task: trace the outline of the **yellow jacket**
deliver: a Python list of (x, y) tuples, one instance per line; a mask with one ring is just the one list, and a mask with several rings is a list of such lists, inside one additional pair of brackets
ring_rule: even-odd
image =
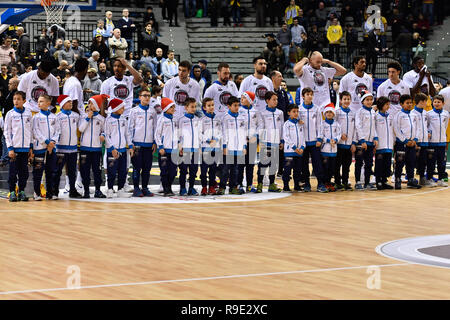
[(330, 25), (327, 31), (327, 39), (329, 40), (330, 44), (339, 44), (341, 39), (343, 35), (342, 27), (339, 25), (333, 26), (335, 25)]

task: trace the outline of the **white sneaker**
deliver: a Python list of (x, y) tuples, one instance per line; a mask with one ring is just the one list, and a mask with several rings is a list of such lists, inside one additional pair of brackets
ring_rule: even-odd
[(108, 197), (106, 198), (113, 198), (114, 192), (114, 190), (112, 189), (108, 189), (107, 192), (106, 196)]
[(34, 201), (42, 201), (43, 199), (39, 194), (38, 196), (35, 192), (34, 195)]
[(52, 198), (52, 200), (58, 200), (59, 199), (57, 195), (53, 195)]
[(158, 193), (163, 193), (164, 191), (162, 184), (163, 183), (160, 183), (158, 191)]
[(370, 179), (370, 183), (372, 184), (376, 184), (376, 179), (374, 175), (371, 175)]
[(122, 189), (118, 190), (117, 193), (117, 197), (120, 198), (129, 198), (133, 195), (125, 191), (125, 188)]
[(436, 182), (432, 179), (426, 181), (428, 181), (428, 186), (429, 188), (433, 188), (438, 186)]
[(268, 175), (265, 175), (263, 179), (263, 186), (268, 186), (270, 185), (270, 181)]
[(443, 180), (438, 180), (437, 182), (437, 186), (442, 187), (448, 187), (448, 184)]
[(125, 192), (132, 192), (134, 191), (134, 187), (130, 185), (129, 186), (128, 180), (127, 180), (123, 188)]

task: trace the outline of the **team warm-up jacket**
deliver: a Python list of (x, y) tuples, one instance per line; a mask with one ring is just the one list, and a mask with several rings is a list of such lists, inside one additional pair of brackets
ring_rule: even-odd
[(448, 111), (442, 109), (438, 110), (433, 108), (433, 109), (427, 112), (428, 127), (428, 131), (431, 135), (429, 142), (429, 146), (446, 146), (446, 130), (448, 125), (449, 119), (449, 115)]
[(166, 153), (176, 153), (178, 149), (178, 125), (177, 121), (173, 119), (173, 115), (165, 113), (158, 119), (155, 135), (155, 141), (157, 145), (159, 150), (164, 149)]
[(248, 138), (252, 138), (255, 137), (257, 138), (260, 132), (259, 132), (263, 124), (262, 123), (261, 113), (257, 111), (255, 107), (253, 107), (241, 106), (239, 109), (239, 113), (243, 115), (247, 118), (247, 134)]
[(47, 149), (47, 145), (52, 141), (56, 143), (58, 138), (56, 130), (56, 115), (48, 111), (41, 111), (33, 116), (33, 154), (41, 154), (45, 153)]
[(178, 132), (179, 136), (178, 140), (181, 146), (181, 147), (184, 152), (198, 152), (200, 145), (200, 137), (199, 132), (200, 122), (199, 118), (192, 114), (185, 113), (178, 121)]
[(4, 125), (4, 135), (8, 151), (14, 150), (16, 152), (28, 152), (32, 146), (32, 139), (33, 135), (32, 128), (32, 114), (27, 108), (23, 108), (20, 110), (15, 107), (6, 114)]
[(223, 137), (223, 148), (227, 150), (227, 155), (242, 155), (244, 150), (247, 146), (247, 120), (244, 114), (237, 113), (233, 113), (229, 110), (222, 118)]
[(376, 130), (375, 125), (375, 112), (372, 108), (368, 108), (364, 105), (356, 112), (355, 123), (357, 133), (358, 143), (360, 144), (365, 143), (370, 146), (373, 146), (373, 141), (378, 139)]
[(100, 136), (105, 136), (104, 132), (105, 124), (105, 118), (97, 112), (94, 112), (91, 119), (87, 117), (83, 118), (80, 118), (79, 127), (79, 131), (81, 132), (80, 145), (80, 151), (91, 151), (97, 152), (102, 151), (102, 143), (100, 140)]
[(123, 116), (112, 113), (106, 118), (105, 125), (105, 132), (106, 148), (108, 152), (113, 152), (111, 151), (116, 150), (121, 153), (126, 152), (127, 144), (130, 149), (133, 147), (129, 133), (128, 128), (127, 119)]
[[(356, 145), (357, 141), (355, 121), (356, 114), (349, 108), (344, 108), (340, 107), (336, 109), (336, 114), (335, 119), (339, 124), (341, 128), (341, 134), (342, 132), (341, 138), (338, 142), (338, 148), (345, 149), (350, 149), (351, 145), (354, 144)], [(344, 134), (348, 135), (346, 141), (342, 140), (342, 135)]]
[(303, 103), (299, 108), (299, 118), (302, 122), (303, 120), (305, 138), (306, 146), (315, 146), (317, 141), (317, 137), (320, 126), (320, 123), (322, 119), (320, 111), (318, 107), (312, 104), (310, 105), (306, 105)]
[(304, 126), (300, 124), (298, 119), (288, 119), (284, 124), (283, 129), (284, 153), (285, 157), (298, 157), (302, 156), (298, 154), (294, 151), (297, 149), (305, 150)]
[(133, 145), (143, 147), (152, 147), (154, 143), (154, 132), (156, 128), (157, 122), (157, 114), (155, 110), (148, 106), (144, 106), (140, 105), (131, 109), (128, 121), (128, 126), (129, 134), (131, 138)]
[(61, 112), (56, 115), (56, 146), (57, 152), (64, 153), (77, 153), (77, 142), (78, 144), (77, 130), (80, 117), (78, 113), (68, 110), (61, 109)]
[(279, 144), (284, 142), (282, 138), (283, 134), (282, 132), (284, 123), (284, 116), (282, 111), (276, 108), (269, 108), (267, 105), (264, 110), (261, 111), (262, 124), (261, 129), (261, 142), (267, 146), (278, 146)]
[(402, 109), (395, 115), (394, 126), (394, 130), (396, 137), (396, 142), (405, 144), (410, 140), (418, 141), (416, 133), (416, 119), (414, 115), (409, 111)]
[(392, 153), (395, 138), (393, 120), (394, 122), (393, 116), (387, 113), (377, 112), (375, 119), (375, 124), (376, 130), (378, 137), (378, 144), (376, 149), (376, 153)]
[[(323, 156), (330, 157), (335, 157), (337, 154), (337, 146), (337, 142), (341, 139), (341, 128), (338, 122), (333, 119), (329, 120), (330, 119), (326, 119), (321, 122), (317, 141), (322, 142), (321, 148), (321, 152)], [(336, 144), (332, 145), (331, 142), (333, 139), (336, 143)]]
[[(222, 122), (215, 113), (211, 114), (205, 112), (203, 117), (200, 120), (200, 135), (201, 145), (202, 151), (216, 151), (216, 152), (220, 150), (222, 146)], [(213, 140), (217, 142), (213, 148), (210, 143)]]
[(415, 116), (416, 122), (416, 133), (417, 139), (418, 137), (417, 143), (419, 146), (424, 147), (428, 146), (428, 130), (427, 115), (427, 111), (424, 110), (416, 107), (410, 112)]

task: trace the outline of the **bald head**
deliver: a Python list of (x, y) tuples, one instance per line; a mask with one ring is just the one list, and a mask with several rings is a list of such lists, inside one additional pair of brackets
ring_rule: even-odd
[(10, 91), (17, 90), (20, 80), (17, 78), (11, 78), (8, 84), (8, 90)]
[(321, 67), (323, 59), (323, 55), (319, 52), (318, 51), (314, 51), (311, 55), (309, 62), (310, 64), (313, 68), (318, 69)]

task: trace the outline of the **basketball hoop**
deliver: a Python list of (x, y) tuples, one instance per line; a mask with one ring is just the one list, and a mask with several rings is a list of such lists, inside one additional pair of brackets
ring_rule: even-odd
[(56, 24), (61, 25), (63, 18), (62, 20), (63, 11), (66, 5), (68, 0), (41, 0), (41, 5), (44, 7), (47, 17), (46, 23), (49, 25)]

